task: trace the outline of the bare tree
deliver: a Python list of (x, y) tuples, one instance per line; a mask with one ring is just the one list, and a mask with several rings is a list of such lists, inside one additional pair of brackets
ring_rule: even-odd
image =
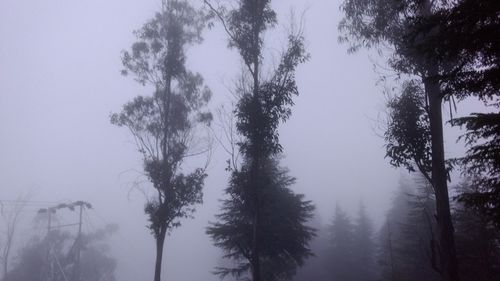
[(8, 274), (10, 257), (14, 245), (15, 239), (16, 229), (17, 231), (22, 215), (22, 213), (26, 205), (28, 196), (20, 195), (17, 200), (9, 201), (0, 201), (0, 214), (2, 218), (2, 224), (4, 224), (2, 233), (3, 239), (0, 236), (0, 259), (2, 267), (2, 280), (4, 280)]

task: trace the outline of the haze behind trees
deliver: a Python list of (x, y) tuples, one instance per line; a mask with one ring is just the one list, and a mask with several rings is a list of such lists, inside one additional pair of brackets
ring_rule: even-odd
[[(136, 138), (146, 177), (141, 178), (140, 165), (130, 165), (132, 174), (128, 187), (137, 187), (144, 193), (146, 218), (137, 219), (124, 233), (127, 238), (149, 220), (149, 227), (156, 241), (157, 262), (134, 259), (133, 265), (141, 264), (141, 268), (155, 268), (155, 280), (160, 280), (160, 269), (165, 266), (168, 272), (179, 270), (179, 278), (212, 270), (218, 266), (210, 262), (197, 263), (196, 270), (186, 273), (184, 267), (174, 267), (180, 261), (194, 258), (202, 261), (199, 249), (187, 247), (172, 235), (172, 249), (166, 249), (171, 256), (162, 263), (163, 241), (170, 226), (184, 226), (176, 230), (185, 237), (190, 229), (202, 234), (206, 226), (216, 245), (226, 250), (226, 257), (237, 261), (236, 268), (226, 267), (219, 273), (257, 280), (288, 280), (292, 278), (349, 280), (370, 279), (393, 280), (419, 278), (442, 280), (473, 280), (478, 277), (492, 281), (497, 277), (498, 239), (494, 223), (497, 216), (498, 164), (496, 112), (452, 120), (452, 124), (465, 126), (467, 154), (459, 153), (450, 157), (443, 152), (452, 147), (443, 135), (442, 102), (463, 101), (466, 96), (490, 104), (496, 111), (498, 94), (496, 41), (486, 34), (498, 27), (498, 4), (490, 0), (475, 8), (469, 0), (455, 3), (406, 1), (402, 6), (383, 0), (362, 2), (366, 9), (361, 9), (357, 0), (347, 1), (343, 7), (347, 19), (340, 24), (353, 42), (359, 39), (371, 47), (383, 42), (391, 44), (395, 51), (382, 51), (381, 61), (389, 58), (387, 65), (406, 81), (380, 76), (382, 83), (394, 89), (388, 103), (387, 127), (383, 128), (386, 154), (391, 164), (421, 175), (416, 188), (406, 183), (406, 194), (397, 196), (384, 224), (381, 214), (391, 196), (372, 186), (380, 184), (380, 174), (363, 183), (370, 192), (387, 200), (375, 208), (372, 196), (366, 201), (355, 195), (357, 204), (334, 204), (336, 197), (310, 191), (317, 186), (330, 187), (340, 184), (351, 191), (353, 183), (377, 170), (360, 172), (360, 164), (369, 159), (366, 147), (334, 145), (349, 134), (335, 134), (329, 149), (338, 149), (337, 154), (313, 149), (308, 145), (322, 137), (321, 131), (344, 119), (346, 128), (352, 128), (354, 119), (338, 118), (318, 128), (318, 119), (306, 120), (304, 129), (291, 126), (283, 121), (293, 122), (297, 112), (314, 117), (326, 100), (318, 99), (317, 107), (300, 111), (301, 95), (320, 91), (327, 85), (317, 80), (303, 91), (297, 81), (309, 47), (301, 32), (287, 37), (271, 30), (282, 18), (283, 6), (251, 0), (221, 9), (209, 7), (222, 22), (222, 29), (217, 29), (215, 21), (208, 24), (229, 38), (230, 46), (236, 47), (234, 61), (241, 63), (244, 71), (242, 76), (238, 67), (221, 69), (237, 79), (236, 88), (225, 85), (232, 98), (219, 98), (236, 106), (228, 112), (239, 140), (228, 145), (240, 154), (240, 162), (234, 160), (234, 155), (217, 154), (213, 159), (229, 159), (229, 172), (220, 167), (215, 171), (197, 160), (183, 161), (189, 146), (185, 140), (198, 121), (203, 125), (215, 122), (207, 111), (197, 112), (210, 99), (209, 91), (199, 89), (203, 84), (201, 76), (185, 71), (184, 62), (190, 69), (193, 63), (201, 72), (218, 64), (206, 64), (208, 49), (201, 45), (202, 55), (197, 57), (196, 51), (183, 53), (183, 44), (200, 35), (195, 27), (194, 37), (176, 37), (198, 18), (181, 13), (156, 21), (165, 26), (166, 34), (146, 28), (140, 40), (152, 41), (133, 44), (131, 54), (124, 53), (123, 62), (143, 84), (150, 66), (159, 71), (161, 79), (144, 88), (127, 85), (137, 95), (145, 95), (126, 105), (123, 112), (112, 119), (115, 124), (128, 127)], [(227, 187), (228, 195), (217, 218), (216, 203), (224, 194), (209, 194), (211, 210), (198, 204), (199, 212), (194, 213), (194, 204), (201, 203), (201, 188), (205, 186)], [(101, 209), (116, 212), (116, 218), (123, 218), (129, 206), (142, 207), (138, 200), (119, 207), (117, 193), (113, 191), (111, 200), (102, 200)], [(148, 257), (152, 252), (147, 243), (134, 244), (121, 242), (134, 257), (139, 252)], [(326, 227), (313, 216), (314, 203), (323, 205), (322, 217), (332, 218), (331, 226)], [(294, 143), (293, 138), (303, 130), (311, 132), (307, 139), (313, 142)], [(212, 132), (217, 140), (230, 128), (218, 123)], [(207, 248), (211, 241), (198, 235), (192, 242)], [(354, 207), (361, 201), (372, 206), (367, 214), (361, 206), (356, 217)], [(169, 115), (171, 97), (178, 97), (176, 114)], [(212, 248), (205, 261), (224, 255)], [(222, 83), (214, 83), (213, 77), (206, 82), (218, 93)], [(164, 35), (167, 48), (164, 57), (158, 38)], [(378, 212), (376, 229), (371, 228), (372, 211)], [(277, 40), (291, 43), (281, 54)], [(470, 44), (457, 39), (465, 32), (471, 36)], [(70, 197), (93, 188), (81, 185)], [(115, 148), (110, 147), (92, 159), (100, 159)], [(192, 215), (200, 216), (205, 222), (184, 220)], [(333, 157), (343, 153), (345, 157), (341, 163)], [(70, 183), (78, 185), (85, 182), (75, 178)], [(353, 108), (360, 109), (363, 103), (357, 100)], [(150, 273), (146, 270), (135, 277), (142, 278)], [(339, 100), (329, 100), (327, 110)], [(464, 233), (481, 239), (470, 241)], [(469, 17), (467, 11), (472, 8), (478, 11)], [(458, 189), (450, 189), (459, 181), (463, 182)], [(346, 169), (345, 175), (335, 174), (340, 169)], [(95, 172), (86, 178), (99, 179)], [(81, 163), (72, 158), (68, 158), (68, 163)], [(365, 25), (367, 19), (377, 23)], [(267, 27), (271, 32), (260, 35)], [(328, 244), (325, 251), (317, 249)], [(124, 148), (119, 154), (128, 155)], [(363, 270), (356, 270), (362, 264)]]

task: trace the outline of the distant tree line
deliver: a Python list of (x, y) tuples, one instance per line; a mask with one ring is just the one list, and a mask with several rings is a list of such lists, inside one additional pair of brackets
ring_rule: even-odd
[[(318, 222), (314, 225), (319, 230), (317, 238), (312, 241), (311, 246), (315, 256), (306, 261), (293, 280), (298, 281), (424, 281), (442, 280), (440, 274), (432, 267), (437, 254), (431, 250), (437, 250), (437, 226), (433, 217), (435, 213), (435, 197), (431, 186), (424, 177), (420, 176), (413, 179), (401, 179), (399, 186), (395, 193), (385, 219), (378, 231), (374, 230), (373, 225), (363, 206), (359, 208), (357, 217), (354, 221), (337, 205), (330, 224), (323, 226)], [(454, 224), (458, 259), (461, 280), (470, 281), (478, 280), (491, 281), (497, 280), (500, 275), (500, 234), (484, 213), (468, 206), (458, 199), (452, 202), (452, 216)], [(472, 180), (466, 179), (453, 188), (459, 193), (470, 191)]]

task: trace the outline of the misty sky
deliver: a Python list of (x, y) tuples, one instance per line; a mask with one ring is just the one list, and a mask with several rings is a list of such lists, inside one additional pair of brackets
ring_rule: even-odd
[[(132, 31), (140, 28), (160, 7), (160, 0), (42, 0), (0, 0), (0, 200), (14, 199), (21, 193), (29, 193), (32, 200), (56, 202), (84, 200), (94, 204), (84, 230), (90, 230), (107, 222), (119, 224), (120, 230), (112, 242), (114, 256), (118, 258), (117, 279), (123, 281), (147, 280), (152, 278), (154, 261), (154, 241), (146, 227), (146, 218), (143, 213), (144, 195), (130, 188), (142, 168), (141, 157), (126, 129), (113, 126), (109, 121), (110, 113), (119, 111), (124, 103), (137, 95), (149, 95), (151, 89), (137, 84), (132, 77), (121, 77), (121, 51), (129, 48), (134, 40)], [(384, 96), (372, 63), (380, 59), (365, 52), (348, 56), (345, 45), (337, 43), (337, 25), (340, 18), (339, 1), (327, 0), (277, 1), (274, 5), (281, 19), (276, 36), (268, 36), (268, 54), (276, 54), (284, 41), (280, 35), (289, 22), (290, 8), (294, 8), (299, 16), (305, 10), (305, 35), (311, 59), (299, 68), (297, 77), (300, 94), (296, 99), (292, 117), (279, 131), (286, 156), (282, 162), (298, 180), (293, 190), (304, 194), (316, 204), (320, 220), (327, 223), (337, 202), (353, 214), (362, 199), (375, 221), (380, 222), (402, 172), (391, 168), (384, 156), (383, 141), (377, 120), (383, 114)], [(166, 241), (163, 279), (177, 281), (218, 280), (210, 273), (221, 255), (205, 234), (205, 228), (218, 209), (228, 175), (224, 168), (228, 155), (218, 148), (213, 156), (204, 191), (204, 205), (199, 207), (194, 220), (186, 220)], [(200, 72), (213, 92), (212, 108), (228, 102), (231, 95), (228, 90), (240, 70), (241, 64), (236, 51), (227, 49), (226, 35), (217, 27), (204, 32), (205, 42), (189, 51), (188, 64), (191, 70)], [(447, 138), (448, 154), (455, 155), (462, 150), (453, 148), (454, 136)], [(23, 216), (29, 222), (35, 211), (34, 207)]]

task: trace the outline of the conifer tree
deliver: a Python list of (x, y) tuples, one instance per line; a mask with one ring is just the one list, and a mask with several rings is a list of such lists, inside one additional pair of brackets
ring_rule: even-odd
[(355, 272), (356, 269), (353, 250), (354, 248), (354, 226), (346, 213), (341, 208), (337, 203), (334, 215), (330, 229), (329, 254), (328, 257), (328, 265), (330, 269), (330, 275), (333, 280), (346, 281), (354, 280)]
[(354, 271), (354, 280), (365, 281), (374, 280), (375, 273), (374, 260), (374, 253), (373, 228), (373, 224), (366, 211), (366, 208), (362, 202), (359, 207), (357, 218), (354, 225), (353, 235), (354, 239), (353, 248), (353, 260), (358, 265), (358, 269)]
[(413, 281), (424, 280), (439, 280), (439, 275), (432, 267), (433, 263), (432, 260), (439, 249), (436, 244), (436, 227), (435, 223), (432, 219), (435, 204), (432, 189), (425, 178), (420, 177), (413, 180), (405, 180), (400, 182), (400, 186), (392, 202), (392, 206), (387, 215), (386, 221), (379, 235), (381, 243), (378, 255), (378, 261), (380, 265), (380, 275), (382, 280), (409, 280)]
[[(467, 281), (479, 280), (490, 281), (497, 280), (500, 275), (500, 235), (494, 225), (489, 216), (475, 208), (469, 207), (461, 201), (457, 201), (454, 207), (454, 216), (457, 241), (457, 255), (461, 264), (460, 271), (462, 280)], [(478, 187), (473, 184), (475, 181), (468, 179), (464, 179), (456, 188), (458, 192), (463, 194), (474, 193)]]

